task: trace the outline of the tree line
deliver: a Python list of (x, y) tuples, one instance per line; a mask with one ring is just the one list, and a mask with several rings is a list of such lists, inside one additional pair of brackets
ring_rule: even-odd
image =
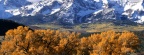
[(79, 37), (80, 35), (80, 33), (71, 32), (67, 31), (51, 30), (50, 29), (44, 30), (29, 30), (29, 28), (28, 27), (24, 27), (20, 26), (16, 28), (18, 29), (12, 29), (7, 32), (6, 33), (5, 38), (0, 47), (0, 54), (5, 55), (128, 55), (136, 52), (136, 49), (138, 49), (140, 42), (139, 38), (132, 32), (126, 31), (121, 32), (123, 33), (115, 33), (117, 32), (110, 30), (112, 31), (107, 31), (99, 33), (91, 34), (90, 36), (86, 37)]

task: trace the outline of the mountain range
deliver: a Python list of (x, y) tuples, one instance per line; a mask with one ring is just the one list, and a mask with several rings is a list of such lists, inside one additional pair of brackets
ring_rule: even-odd
[(49, 22), (57, 23), (68, 24), (86, 23), (94, 23), (99, 21), (112, 20), (130, 20), (130, 21), (143, 24), (144, 22), (144, 1), (142, 0), (42, 0), (38, 2), (33, 3), (26, 0), (0, 0), (0, 18), (6, 19), (10, 19), (15, 21), (18, 22), (26, 24), (46, 23)]

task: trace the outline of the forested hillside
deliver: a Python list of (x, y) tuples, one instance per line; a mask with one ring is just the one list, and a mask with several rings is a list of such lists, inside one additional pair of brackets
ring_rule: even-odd
[(5, 35), (6, 31), (10, 30), (8, 29), (13, 29), (18, 27), (19, 26), (25, 26), (23, 25), (10, 20), (0, 19), (0, 35)]

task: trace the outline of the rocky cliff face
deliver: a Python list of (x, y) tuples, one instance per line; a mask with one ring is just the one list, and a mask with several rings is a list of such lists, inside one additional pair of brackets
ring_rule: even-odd
[[(142, 0), (43, 0), (36, 3), (31, 3), (25, 0), (1, 0), (0, 3), (0, 7), (2, 7), (2, 9), (0, 9), (0, 14), (3, 14), (1, 15), (0, 16), (2, 18), (9, 18), (15, 16), (19, 16), (23, 17), (30, 16), (34, 16), (41, 15), (41, 20), (47, 22), (52, 19), (65, 23), (75, 24), (76, 23), (92, 23), (101, 20), (112, 19), (116, 20), (120, 20), (127, 19), (133, 21), (133, 22), (142, 23), (144, 22), (144, 1)], [(120, 18), (124, 16), (126, 18)]]

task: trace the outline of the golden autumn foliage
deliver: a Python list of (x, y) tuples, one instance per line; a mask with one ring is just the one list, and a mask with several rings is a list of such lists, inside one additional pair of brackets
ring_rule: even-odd
[(125, 31), (121, 33), (117, 33), (113, 31), (101, 32), (103, 33), (97, 34), (92, 34), (92, 35), (88, 37), (84, 37), (80, 38), (79, 35), (81, 34), (77, 33), (71, 32), (66, 31), (64, 32), (56, 30), (49, 30), (51, 29), (45, 30), (33, 30), (35, 31), (30, 30), (26, 27), (19, 26), (18, 28), (13, 30), (9, 30), (6, 34), (4, 41), (2, 43), (0, 50), (0, 54), (5, 55), (125, 55), (130, 54), (135, 52), (135, 49), (137, 49), (139, 44), (139, 40), (138, 37), (131, 32)]
[(138, 46), (139, 44), (139, 40), (137, 36), (130, 32), (124, 31), (124, 32), (120, 34), (121, 33), (116, 33), (113, 31), (106, 31), (108, 32), (103, 32), (100, 34), (94, 34), (87, 38), (91, 41), (88, 41), (90, 46), (90, 48), (91, 46), (93, 50), (90, 52), (90, 55), (127, 55), (128, 53), (128, 55), (135, 52), (135, 50)]

